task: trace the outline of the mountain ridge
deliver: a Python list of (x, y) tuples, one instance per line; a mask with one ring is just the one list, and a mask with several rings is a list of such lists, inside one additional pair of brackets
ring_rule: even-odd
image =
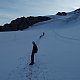
[[(23, 30), (33, 26), (34, 25), (42, 23), (44, 23), (44, 21), (46, 21), (50, 20), (54, 21), (59, 22), (63, 21), (63, 23), (67, 22), (65, 23), (70, 24), (71, 23), (72, 25), (72, 22), (77, 23), (75, 22), (79, 22), (80, 18), (80, 8), (77, 9), (71, 12), (60, 12), (56, 13), (56, 15), (42, 16), (33, 17), (35, 16), (23, 17), (21, 17), (11, 21), (9, 24), (5, 24), (2, 26), (0, 26), (0, 32), (9, 31), (14, 31)], [(49, 22), (50, 22), (51, 21), (49, 21)], [(45, 22), (45, 24), (46, 24), (46, 23)]]

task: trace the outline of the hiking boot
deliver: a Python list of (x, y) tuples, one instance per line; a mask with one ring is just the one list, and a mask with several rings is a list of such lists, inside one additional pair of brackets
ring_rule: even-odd
[(28, 65), (33, 65), (35, 63), (31, 63)]

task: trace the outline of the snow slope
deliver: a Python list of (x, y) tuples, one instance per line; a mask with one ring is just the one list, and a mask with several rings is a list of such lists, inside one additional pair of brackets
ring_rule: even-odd
[[(80, 80), (80, 34), (80, 20), (79, 15), (75, 14), (72, 12), (73, 13), (68, 13), (68, 15), (66, 16), (55, 16), (57, 15), (50, 16), (48, 17), (52, 17), (52, 19), (48, 21), (43, 22), (35, 24), (33, 27), (28, 29), (29, 30), (14, 32), (10, 32), (0, 33), (0, 80)], [(30, 61), (30, 57), (32, 48), (32, 41), (34, 41), (37, 43), (39, 50), (37, 54), (35, 56), (35, 63), (33, 66), (29, 66)], [(45, 33), (44, 38), (43, 36), (40, 40), (39, 37), (43, 32)], [(74, 17), (75, 15), (75, 19)]]

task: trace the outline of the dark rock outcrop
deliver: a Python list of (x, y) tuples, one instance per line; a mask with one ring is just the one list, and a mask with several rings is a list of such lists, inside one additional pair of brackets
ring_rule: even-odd
[(79, 9), (77, 9), (73, 12), (80, 13), (80, 7)]
[(37, 16), (39, 17), (29, 16), (31, 17), (26, 17), (28, 18), (24, 17), (18, 18), (14, 20), (12, 20), (10, 24), (4, 24), (4, 26), (0, 26), (0, 31), (14, 31), (23, 30), (28, 28), (34, 24), (40, 22), (50, 20), (51, 18), (44, 16)]
[(68, 15), (67, 14), (66, 12), (59, 12), (55, 15), (64, 16)]

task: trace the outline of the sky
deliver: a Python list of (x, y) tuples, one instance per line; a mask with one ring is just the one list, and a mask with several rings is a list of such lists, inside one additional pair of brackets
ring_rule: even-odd
[(80, 0), (0, 0), (0, 25), (2, 25), (6, 23), (10, 23), (10, 21), (17, 18), (18, 17), (26, 16), (24, 17), (31, 16), (46, 15), (53, 15), (57, 13), (59, 11), (66, 11), (67, 12), (72, 11), (78, 8), (80, 8)]

